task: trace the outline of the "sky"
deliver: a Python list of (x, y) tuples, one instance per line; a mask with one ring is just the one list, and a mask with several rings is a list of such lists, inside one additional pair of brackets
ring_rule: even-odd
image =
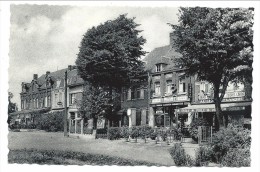
[(178, 20), (177, 14), (179, 9), (172, 7), (142, 7), (110, 6), (61, 6), (39, 5), (11, 5), (10, 33), (9, 62), (9, 91), (15, 95), (12, 101), (18, 104), (20, 110), (20, 95), (22, 82), (31, 82), (34, 74), (38, 74), (39, 77), (47, 71), (53, 72), (57, 70), (65, 68), (69, 65), (75, 65), (75, 62), (83, 34), (87, 32), (87, 30), (108, 20), (112, 20), (116, 18), (121, 14), (125, 14), (131, 18), (135, 17), (135, 22), (141, 24), (138, 29), (143, 30), (141, 34), (147, 41), (143, 48), (149, 52), (155, 48), (169, 44), (169, 34), (173, 29), (166, 23), (176, 24)]

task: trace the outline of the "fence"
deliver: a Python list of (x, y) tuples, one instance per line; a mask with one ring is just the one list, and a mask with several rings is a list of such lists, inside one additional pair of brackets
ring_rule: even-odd
[(198, 129), (198, 143), (201, 144), (205, 143), (212, 142), (212, 126), (199, 126)]

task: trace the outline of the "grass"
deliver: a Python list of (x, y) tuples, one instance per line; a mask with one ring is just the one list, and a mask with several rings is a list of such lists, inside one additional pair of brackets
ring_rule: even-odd
[(8, 156), (8, 162), (12, 164), (12, 163), (23, 164), (41, 164), (64, 165), (108, 165), (129, 166), (160, 166), (159, 164), (151, 163), (143, 161), (137, 161), (116, 157), (86, 153), (68, 151), (46, 150), (28, 149), (23, 149), (19, 150), (10, 150)]

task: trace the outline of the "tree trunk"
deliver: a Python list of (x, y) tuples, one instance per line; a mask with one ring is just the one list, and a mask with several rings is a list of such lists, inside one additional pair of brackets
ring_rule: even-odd
[(214, 100), (216, 112), (216, 116), (215, 127), (216, 131), (219, 131), (220, 127), (221, 127), (225, 126), (223, 124), (223, 116), (221, 108), (221, 102), (219, 94), (219, 84), (213, 84), (214, 86)]
[[(111, 125), (112, 120), (111, 122), (112, 118), (113, 120), (112, 116), (112, 112), (113, 108), (112, 110), (112, 105), (110, 105), (109, 110), (109, 117), (108, 118), (109, 126), (110, 126), (114, 127)], [(109, 96), (110, 102), (108, 103), (112, 104), (113, 100), (112, 93), (112, 88), (110, 85), (109, 90), (109, 94), (110, 98)]]

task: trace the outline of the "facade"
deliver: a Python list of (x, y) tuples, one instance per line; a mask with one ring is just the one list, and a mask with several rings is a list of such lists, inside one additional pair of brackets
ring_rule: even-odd
[(15, 112), (10, 114), (13, 120), (10, 122), (13, 123), (22, 124), (27, 125), (35, 123), (35, 114), (40, 113), (44, 113), (51, 112), (52, 108), (54, 110), (61, 108), (54, 105), (55, 104), (53, 100), (54, 98), (53, 99), (54, 90), (59, 90), (61, 86), (57, 86), (57, 82), (59, 82), (60, 78), (64, 77), (64, 73), (66, 69), (62, 69), (51, 73), (51, 72), (47, 71), (46, 74), (45, 74), (38, 78), (38, 75), (36, 74), (33, 75), (33, 80), (29, 83), (22, 82), (21, 87), (22, 87), (20, 95), (21, 103), (21, 111)]
[(68, 82), (67, 80), (68, 86), (68, 102), (67, 100), (68, 109), (69, 129), (70, 133), (72, 133), (83, 134), (83, 130), (84, 120), (79, 112), (79, 103), (82, 99), (83, 89), (84, 82), (82, 78), (77, 74), (77, 70), (75, 66), (71, 66), (68, 73)]
[[(181, 56), (169, 45), (167, 46), (156, 48), (152, 51), (144, 58), (146, 70), (148, 74), (147, 78), (147, 82), (140, 82), (132, 83), (128, 90), (124, 89), (122, 91), (121, 105), (124, 112), (128, 109), (129, 113), (128, 122), (130, 126), (147, 125), (154, 127), (169, 127), (176, 126), (187, 127), (191, 124), (192, 118), (203, 118), (207, 120), (211, 126), (215, 127), (215, 105), (213, 101), (213, 97), (214, 91), (212, 85), (206, 81), (201, 81), (197, 79), (197, 76), (187, 76), (183, 69), (176, 67), (173, 62), (175, 58)], [(252, 89), (250, 84), (246, 83), (239, 83), (236, 85), (229, 83), (221, 104), (223, 113), (228, 115), (229, 121), (227, 122), (241, 122), (245, 125), (250, 125), (251, 117), (251, 93)], [(130, 88), (140, 88), (144, 87), (147, 91), (145, 98), (141, 101), (138, 99), (132, 99), (131, 95), (135, 94)], [(140, 117), (137, 114), (137, 109), (147, 109), (146, 113), (148, 114), (145, 122), (138, 122)], [(123, 115), (124, 117), (122, 121), (124, 124), (127, 119), (126, 115)], [(169, 35), (172, 39), (172, 34)], [(144, 117), (141, 117), (142, 121)]]
[(126, 88), (126, 87), (122, 89), (121, 100), (121, 110), (119, 115), (121, 115), (121, 122), (119, 126), (137, 126), (149, 124), (149, 120), (148, 115), (149, 115), (148, 110), (148, 86), (148, 77), (147, 75), (143, 75), (131, 80), (130, 88)]

